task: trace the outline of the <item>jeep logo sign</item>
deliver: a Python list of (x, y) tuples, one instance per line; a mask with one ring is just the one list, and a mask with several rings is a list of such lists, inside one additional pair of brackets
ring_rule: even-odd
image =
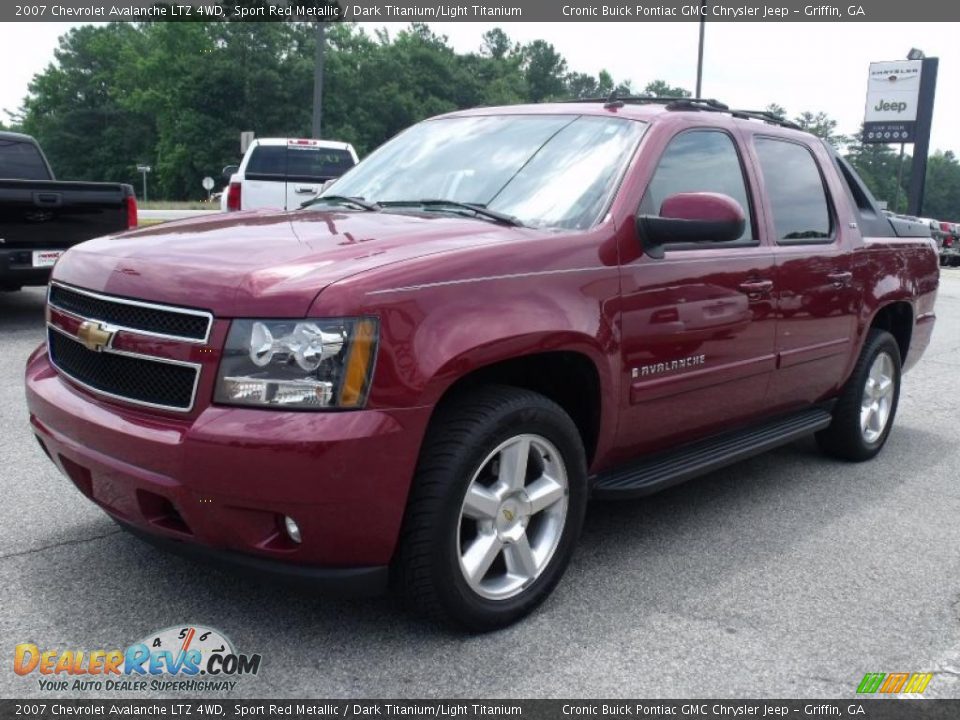
[(906, 111), (908, 107), (908, 103), (904, 102), (892, 102), (880, 101), (874, 109), (875, 112), (889, 112), (902, 113)]
[(864, 141), (869, 142), (901, 143), (913, 141), (916, 122), (922, 61), (871, 62), (868, 78), (864, 122)]

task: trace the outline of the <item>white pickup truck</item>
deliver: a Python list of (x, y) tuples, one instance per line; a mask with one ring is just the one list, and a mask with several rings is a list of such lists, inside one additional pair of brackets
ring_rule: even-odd
[(341, 176), (359, 161), (352, 145), (343, 142), (309, 139), (265, 138), (254, 140), (248, 148), (239, 166), (229, 166), (223, 170), (228, 183), (221, 196), (221, 211), (233, 211), (263, 208), (293, 210), (317, 194), (325, 182)]

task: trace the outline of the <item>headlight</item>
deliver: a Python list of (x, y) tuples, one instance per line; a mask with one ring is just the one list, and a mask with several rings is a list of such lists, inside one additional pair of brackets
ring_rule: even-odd
[(369, 318), (328, 320), (234, 320), (228, 335), (216, 382), (215, 401), (222, 404), (282, 407), (299, 409), (358, 408), (364, 405), (371, 380), (378, 340), (378, 322)]

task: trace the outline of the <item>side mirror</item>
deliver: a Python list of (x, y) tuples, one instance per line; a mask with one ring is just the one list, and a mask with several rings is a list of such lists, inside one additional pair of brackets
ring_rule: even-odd
[(234, 165), (228, 165), (223, 168), (222, 173), (222, 179), (228, 183), (233, 175), (238, 172), (240, 166)]
[(661, 205), (659, 216), (641, 215), (637, 217), (637, 231), (646, 253), (651, 257), (662, 258), (664, 254), (663, 245), (667, 243), (684, 243), (727, 242), (741, 238), (747, 223), (744, 210), (736, 200), (724, 194), (704, 192), (674, 194), (666, 198)]

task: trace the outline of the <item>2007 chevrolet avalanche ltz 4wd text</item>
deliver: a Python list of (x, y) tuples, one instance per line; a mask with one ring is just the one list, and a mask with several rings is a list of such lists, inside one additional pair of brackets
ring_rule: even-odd
[(420, 611), (474, 631), (504, 626), (537, 607), (558, 583), (580, 533), (588, 497), (638, 497), (811, 433), (835, 457), (861, 462), (878, 454), (892, 429), (903, 373), (919, 359), (931, 337), (940, 268), (928, 228), (885, 217), (851, 167), (820, 140), (764, 114), (730, 110), (716, 101), (632, 99), (464, 110), (422, 122), (387, 143), (296, 212), (244, 212), (158, 226), (94, 240), (71, 249), (57, 262), (49, 292), (47, 342), (28, 359), (26, 382), (31, 426), (47, 454), (80, 491), (129, 531), (162, 546), (266, 574), (354, 593), (378, 592), (392, 582)]

